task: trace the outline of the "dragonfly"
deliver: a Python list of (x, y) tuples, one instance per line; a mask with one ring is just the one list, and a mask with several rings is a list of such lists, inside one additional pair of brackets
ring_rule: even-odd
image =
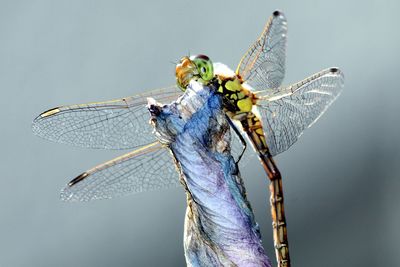
[[(130, 152), (88, 170), (71, 180), (61, 192), (61, 198), (66, 201), (87, 201), (97, 199), (107, 199), (128, 194), (172, 187), (179, 185), (179, 179), (169, 152), (152, 135), (152, 127), (149, 123), (150, 115), (147, 105), (147, 98), (154, 98), (163, 103), (174, 101), (184, 93), (190, 81), (194, 80), (215, 89), (222, 96), (224, 110), (237, 137), (233, 143), (233, 150), (239, 145), (243, 146), (241, 151), (236, 153), (239, 161), (248, 143), (253, 147), (270, 181), (271, 207), (275, 250), (278, 266), (290, 266), (286, 222), (283, 201), (282, 176), (274, 161), (273, 157), (285, 151), (295, 143), (306, 128), (310, 127), (326, 110), (339, 95), (344, 85), (344, 74), (337, 68), (329, 68), (312, 75), (301, 81), (288, 86), (282, 86), (285, 70), (287, 34), (287, 19), (281, 11), (275, 11), (267, 22), (260, 36), (243, 55), (235, 71), (221, 63), (213, 63), (210, 58), (204, 55), (184, 56), (176, 66), (176, 85), (114, 100), (56, 107), (42, 113), (34, 119), (32, 127), (35, 134), (48, 140), (87, 148), (104, 149), (135, 149)], [(243, 158), (240, 163), (249, 160)]]

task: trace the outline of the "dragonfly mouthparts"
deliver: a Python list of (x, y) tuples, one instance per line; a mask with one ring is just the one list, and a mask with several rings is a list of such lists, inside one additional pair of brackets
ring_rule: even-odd
[(182, 58), (180, 63), (176, 65), (176, 77), (178, 85), (182, 88), (186, 88), (191, 80), (196, 77), (199, 76), (199, 73), (196, 66), (188, 57), (183, 57), (185, 58)]

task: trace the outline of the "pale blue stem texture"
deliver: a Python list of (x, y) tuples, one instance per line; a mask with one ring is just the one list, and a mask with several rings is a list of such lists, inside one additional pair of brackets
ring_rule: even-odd
[(188, 89), (180, 99), (172, 104), (163, 106), (155, 104), (160, 112), (153, 113), (153, 120), (155, 127), (155, 133), (161, 142), (167, 145), (175, 158), (181, 180), (187, 194), (188, 205), (185, 218), (184, 245), (187, 266), (272, 266), (264, 251), (258, 226), (254, 219), (254, 215), (247, 199), (243, 183), (234, 160), (230, 153), (230, 133), (228, 124), (221, 106), (221, 98), (211, 90), (195, 82), (191, 82)]

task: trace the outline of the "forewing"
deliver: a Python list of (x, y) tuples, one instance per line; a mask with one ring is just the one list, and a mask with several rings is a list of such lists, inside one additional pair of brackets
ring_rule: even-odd
[(154, 143), (97, 166), (83, 173), (71, 181), (61, 192), (61, 199), (65, 201), (87, 201), (97, 199), (107, 199), (128, 194), (165, 188), (174, 187), (179, 184), (178, 174), (175, 168), (172, 157), (167, 149), (162, 147), (158, 142)]
[(167, 103), (177, 99), (182, 93), (175, 85), (167, 88), (155, 90), (145, 93), (116, 100), (58, 107), (44, 112), (34, 119), (32, 126), (33, 132), (39, 136), (52, 141), (90, 148), (119, 149), (125, 149), (137, 147), (141, 145), (148, 144), (155, 141), (155, 137), (151, 134), (152, 128), (149, 124), (150, 114), (146, 106), (148, 97), (152, 97), (162, 103)]
[(325, 111), (338, 96), (343, 88), (344, 82), (344, 75), (338, 68), (332, 68), (320, 72), (302, 81), (280, 90), (275, 95), (271, 95), (266, 91), (266, 96), (262, 96), (262, 91), (259, 96), (258, 109), (261, 116), (265, 135), (270, 152), (274, 156), (286, 150), (297, 141), (298, 137), (303, 133), (304, 129), (311, 126)]
[(272, 92), (281, 85), (285, 72), (286, 43), (287, 41), (287, 22), (283, 13), (279, 11), (275, 11), (267, 23), (261, 35), (258, 39), (247, 51), (242, 58), (237, 68), (236, 73), (241, 76), (243, 80), (256, 90), (269, 90)]

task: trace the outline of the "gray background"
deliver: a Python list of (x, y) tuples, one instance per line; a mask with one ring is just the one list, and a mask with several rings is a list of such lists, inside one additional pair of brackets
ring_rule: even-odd
[[(111, 99), (174, 83), (174, 66), (170, 63), (189, 53), (203, 53), (234, 68), (247, 48), (258, 36), (269, 15), (278, 7), (286, 13), (289, 25), (289, 39), (286, 84), (297, 81), (323, 68), (336, 65), (342, 68), (346, 76), (345, 91), (318, 123), (305, 133), (296, 145), (276, 159), (283, 174), (291, 255), (294, 266), (400, 266), (399, 158), (399, 50), (400, 1), (276, 1), (229, 2), (208, 1), (0, 1), (0, 84), (1, 94), (0, 183), (0, 266), (184, 266), (182, 242), (185, 196), (181, 188), (140, 194), (113, 200), (71, 204), (59, 201), (59, 191), (69, 179), (92, 166), (122, 153), (114, 151), (87, 150), (48, 142), (32, 135), (30, 125), (33, 118), (42, 111), (57, 105)], [(243, 169), (249, 196), (260, 224), (266, 249), (274, 262), (267, 184), (258, 161)]]

